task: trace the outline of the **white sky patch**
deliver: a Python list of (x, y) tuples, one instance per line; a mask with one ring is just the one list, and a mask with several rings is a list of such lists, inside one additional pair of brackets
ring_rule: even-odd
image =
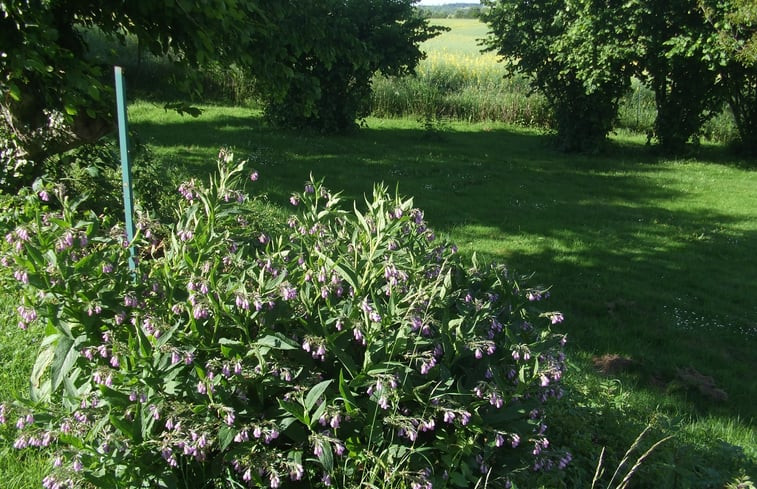
[(442, 5), (454, 3), (464, 3), (473, 5), (475, 4), (479, 4), (481, 0), (422, 0), (417, 4), (421, 6)]

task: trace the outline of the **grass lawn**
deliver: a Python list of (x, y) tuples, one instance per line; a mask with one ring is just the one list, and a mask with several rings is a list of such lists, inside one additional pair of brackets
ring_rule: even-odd
[[(655, 421), (657, 437), (675, 433), (677, 442), (651, 459), (639, 474), (642, 488), (668, 477), (665, 487), (723, 487), (698, 483), (700, 466), (712, 480), (721, 481), (756, 468), (757, 450), (754, 425), (757, 384), (751, 380), (757, 365), (757, 305), (752, 292), (757, 289), (757, 193), (755, 163), (736, 161), (719, 147), (701, 147), (695, 156), (681, 161), (656, 157), (640, 138), (618, 136), (602, 156), (567, 155), (551, 150), (549, 137), (534, 131), (493, 124), (446, 123), (429, 130), (413, 119), (368, 119), (366, 127), (351, 135), (333, 136), (268, 129), (257, 111), (208, 105), (200, 118), (183, 117), (146, 102), (130, 106), (131, 125), (165, 168), (170, 193), (178, 180), (191, 175), (205, 178), (214, 168), (219, 146), (230, 146), (260, 172), (259, 191), (274, 205), (286, 208), (290, 192), (300, 189), (310, 173), (359, 202), (378, 180), (413, 197), (435, 230), (458, 244), (464, 253), (475, 253), (507, 263), (515, 272), (533, 274), (536, 282), (552, 286), (551, 306), (565, 313), (572, 367), (566, 380), (568, 396), (552, 408), (550, 432), (554, 444), (572, 449), (576, 460), (564, 474), (566, 487), (589, 487), (601, 446), (607, 446), (610, 472), (647, 422)], [(0, 353), (14, 381), (0, 383), (3, 398), (23, 390), (31, 359), (23, 353), (26, 339), (7, 326)], [(7, 447), (0, 447), (5, 452), (0, 467), (14, 488), (36, 487), (44, 467), (41, 458), (21, 459)], [(603, 355), (620, 355), (623, 368), (606, 375), (598, 373), (593, 362)], [(696, 479), (679, 479), (670, 466), (689, 466)]]
[[(640, 137), (617, 137), (603, 156), (567, 155), (550, 150), (549, 138), (537, 132), (490, 124), (449, 123), (428, 132), (415, 120), (367, 119), (367, 127), (352, 135), (328, 137), (304, 132), (275, 131), (263, 125), (257, 112), (239, 108), (207, 107), (200, 119), (183, 118), (143, 102), (131, 106), (132, 126), (174, 173), (203, 175), (212, 170), (219, 145), (233, 146), (240, 157), (248, 157), (261, 173), (260, 190), (274, 204), (285, 206), (290, 192), (299, 189), (310, 173), (357, 201), (379, 180), (413, 197), (434, 227), (469, 253), (475, 252), (507, 263), (515, 271), (534, 274), (539, 283), (552, 286), (552, 305), (566, 314), (574, 371), (567, 383), (594, 408), (587, 416), (600, 418), (607, 402), (616, 403), (617, 421), (639, 430), (615, 436), (630, 443), (649, 417), (661, 414), (677, 421), (668, 429), (703, 450), (705, 460), (721, 445), (743, 451), (751, 468), (757, 458), (754, 425), (757, 384), (752, 379), (757, 366), (757, 301), (753, 298), (757, 285), (757, 173), (754, 162), (736, 161), (720, 147), (703, 146), (691, 158), (671, 160), (655, 156)], [(592, 362), (603, 355), (618, 355), (629, 360), (623, 369), (608, 377), (597, 373)]]

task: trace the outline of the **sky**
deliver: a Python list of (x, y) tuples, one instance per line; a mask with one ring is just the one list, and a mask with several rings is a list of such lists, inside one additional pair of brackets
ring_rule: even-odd
[(440, 5), (452, 3), (465, 3), (476, 4), (480, 3), (480, 0), (421, 0), (418, 5)]

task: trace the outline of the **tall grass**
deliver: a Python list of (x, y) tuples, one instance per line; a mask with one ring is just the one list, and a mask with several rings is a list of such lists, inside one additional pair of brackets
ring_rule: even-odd
[(543, 97), (530, 92), (527, 80), (523, 77), (505, 78), (505, 66), (497, 62), (494, 54), (463, 54), (444, 51), (430, 53), (427, 59), (421, 62), (415, 75), (401, 78), (375, 77), (373, 86), (372, 112), (374, 116), (383, 117), (419, 116), (429, 118), (444, 118), (472, 122), (497, 121), (543, 128), (548, 122), (548, 108)]

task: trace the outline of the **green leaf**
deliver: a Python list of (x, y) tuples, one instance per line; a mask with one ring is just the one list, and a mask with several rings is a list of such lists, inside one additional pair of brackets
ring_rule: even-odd
[(348, 269), (341, 265), (336, 263), (333, 259), (318, 250), (314, 250), (319, 258), (323, 260), (326, 263), (327, 267), (332, 268), (337, 271), (342, 279), (344, 279), (356, 292), (358, 289), (357, 285), (358, 283), (358, 278), (357, 274), (353, 271)]
[(52, 362), (54, 357), (54, 349), (50, 347), (51, 348), (45, 348), (40, 351), (33, 367), (30, 382), (31, 380), (31, 389), (32, 399), (36, 401), (42, 401), (47, 400), (50, 394), (50, 389), (51, 385), (47, 382), (45, 387), (42, 378)]
[(75, 340), (68, 336), (60, 335), (55, 349), (54, 358), (51, 367), (51, 372), (52, 388), (54, 392), (59, 387), (62, 382), (64, 377), (68, 376), (71, 369), (78, 358), (79, 354), (75, 347), (86, 337), (81, 336)]
[(221, 451), (226, 450), (233, 440), (233, 439), (236, 434), (236, 430), (224, 424), (220, 429), (218, 434), (218, 438), (219, 444)]
[(306, 425), (308, 424), (305, 415), (303, 406), (299, 404), (288, 401), (278, 400), (279, 406), (285, 411), (293, 416), (302, 423)]
[(322, 453), (318, 457), (321, 464), (326, 472), (331, 473), (333, 470), (333, 463), (334, 459), (331, 444), (327, 442), (321, 443), (322, 449)]
[(349, 390), (344, 377), (344, 371), (340, 369), (339, 378), (339, 391), (345, 404), (345, 408), (348, 414), (352, 414), (357, 410), (356, 408), (357, 404), (353, 395)]
[(310, 426), (313, 427), (317, 423), (318, 423), (321, 417), (326, 410), (327, 406), (327, 402), (324, 401), (320, 403), (314, 412), (310, 416)]
[(128, 421), (112, 412), (108, 414), (109, 416), (110, 423), (120, 432), (134, 442), (137, 436), (138, 430), (133, 421)]
[(304, 404), (305, 409), (310, 412), (318, 400), (324, 393), (328, 387), (333, 381), (333, 378), (319, 383), (314, 386), (308, 393), (305, 399)]
[(9, 94), (12, 99), (17, 102), (21, 100), (21, 92), (19, 88), (16, 84), (12, 83), (9, 83), (8, 86), (9, 90)]
[(268, 347), (273, 349), (284, 350), (296, 350), (300, 348), (294, 341), (278, 333), (273, 335), (267, 335), (259, 339), (254, 345)]
[(455, 471), (450, 474), (450, 482), (454, 485), (458, 487), (468, 487), (469, 484), (466, 478), (462, 473)]

